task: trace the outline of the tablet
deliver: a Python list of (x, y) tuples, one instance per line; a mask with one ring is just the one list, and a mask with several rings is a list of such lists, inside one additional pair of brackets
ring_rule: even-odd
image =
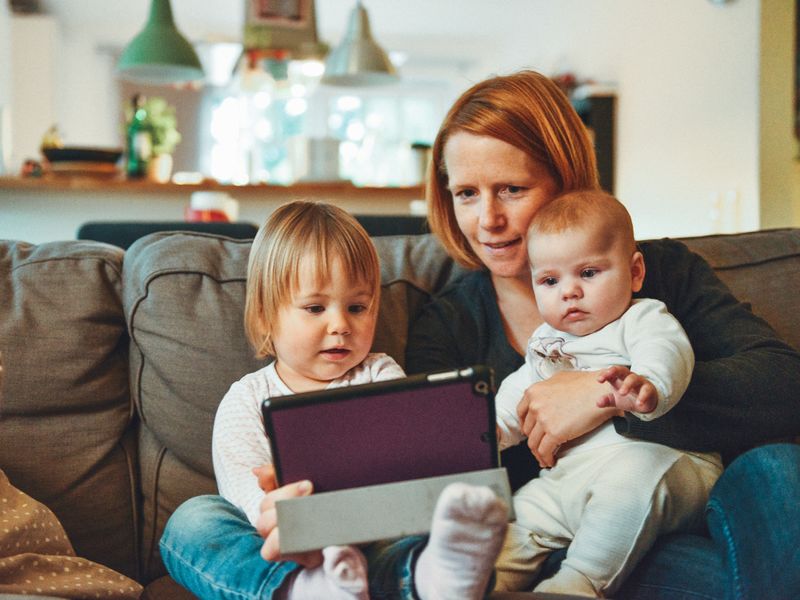
[(316, 493), (467, 472), (499, 467), (499, 456), (496, 437), (493, 375), (491, 369), (483, 365), (453, 371), (416, 375), (402, 379), (310, 392), (264, 400), (262, 404), (266, 432), (270, 441), (273, 461), (279, 486), (305, 479), (312, 481)]

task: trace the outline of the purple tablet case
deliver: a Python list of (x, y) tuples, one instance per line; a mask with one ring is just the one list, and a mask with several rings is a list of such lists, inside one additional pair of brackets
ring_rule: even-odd
[(402, 379), (312, 392), (263, 400), (262, 407), (277, 477), (281, 485), (304, 479), (312, 480), (316, 493), (494, 468), (499, 466), (495, 424), (494, 389), (491, 370), (483, 365), (448, 372), (413, 376)]

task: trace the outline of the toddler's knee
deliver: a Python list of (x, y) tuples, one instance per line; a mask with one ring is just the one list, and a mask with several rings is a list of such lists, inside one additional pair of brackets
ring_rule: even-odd
[(203, 495), (194, 497), (188, 499), (178, 506), (172, 514), (169, 521), (181, 521), (185, 519), (192, 519), (199, 514), (206, 514), (210, 507), (216, 503), (220, 496), (208, 495)]

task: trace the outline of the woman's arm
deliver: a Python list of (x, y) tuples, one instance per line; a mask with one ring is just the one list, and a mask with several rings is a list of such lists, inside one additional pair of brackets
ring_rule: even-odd
[(678, 242), (662, 240), (643, 244), (647, 268), (645, 286), (640, 295), (654, 297), (665, 302), (669, 310), (682, 324), (690, 339), (696, 355), (695, 369), (687, 392), (675, 408), (661, 418), (650, 422), (643, 422), (631, 416), (614, 420), (619, 433), (688, 450), (721, 452), (734, 454), (757, 444), (800, 434), (800, 354), (783, 341), (767, 323), (752, 313), (747, 305), (738, 301), (703, 259)]

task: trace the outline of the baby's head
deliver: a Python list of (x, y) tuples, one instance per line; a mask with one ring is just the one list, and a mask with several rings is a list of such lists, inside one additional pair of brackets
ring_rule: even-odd
[(641, 290), (645, 272), (643, 256), (637, 249), (631, 219), (625, 207), (611, 195), (599, 191), (584, 190), (564, 193), (540, 209), (533, 218), (527, 233), (528, 250), (537, 305), (543, 319), (556, 329), (580, 336), (595, 332), (620, 317), (630, 306), (633, 292)]
[(245, 316), (245, 331), (259, 358), (274, 356), (279, 373), (286, 384), (295, 392), (311, 389), (337, 378), (364, 360), (372, 344), (377, 318), (380, 288), (380, 266), (375, 247), (363, 227), (344, 210), (329, 204), (297, 201), (282, 206), (273, 212), (256, 236), (249, 256)]

